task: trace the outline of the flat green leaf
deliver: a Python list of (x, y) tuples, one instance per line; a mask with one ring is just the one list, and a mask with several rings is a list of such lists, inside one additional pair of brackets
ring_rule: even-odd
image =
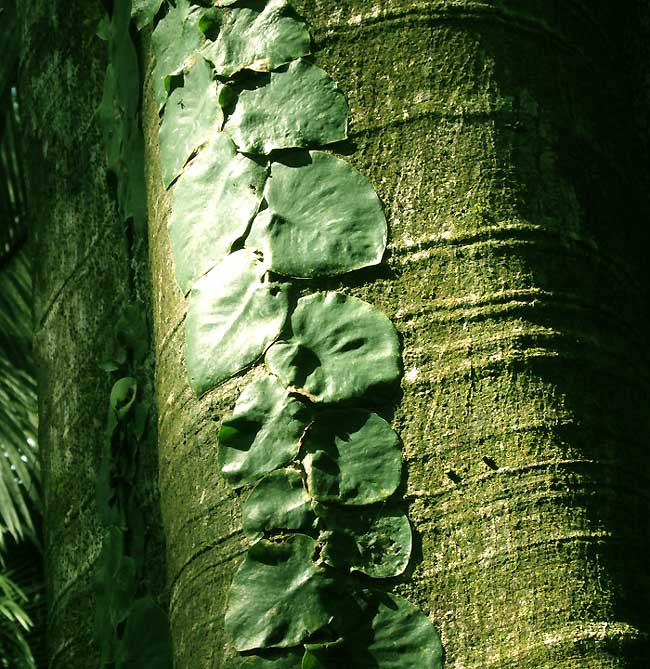
[(275, 377), (265, 376), (255, 380), (248, 385), (237, 400), (233, 414), (224, 420), (219, 435), (218, 463), (224, 476), (232, 486), (236, 487), (253, 482), (270, 472), (286, 465), (298, 454), (301, 439), (311, 418), (310, 411), (302, 402), (291, 396)]
[(150, 596), (135, 601), (130, 614), (126, 621), (124, 633), (119, 645), (117, 656), (117, 669), (172, 669), (173, 663), (173, 655), (171, 637), (168, 618), (162, 608)]
[(264, 654), (246, 656), (242, 658), (240, 669), (301, 669), (302, 650), (293, 649), (291, 650), (270, 650), (264, 651)]
[(279, 341), (269, 348), (265, 359), (268, 369), (278, 377), (285, 386), (294, 388), (316, 402), (332, 403), (356, 399), (381, 390), (398, 382), (401, 372), (400, 347), (396, 330), (389, 319), (369, 304), (356, 298), (333, 292), (312, 294), (300, 299), (291, 317), (292, 336), (288, 339)]
[(296, 60), (280, 70), (270, 73), (268, 83), (252, 90), (241, 90), (235, 109), (224, 126), (224, 131), (229, 132), (241, 152), (256, 154), (267, 154), (276, 149), (319, 146), (345, 139), (347, 135), (347, 122), (348, 110), (344, 95), (333, 80), (321, 68), (302, 60)]
[(287, 0), (271, 0), (264, 5), (260, 3), (221, 11), (218, 18), (219, 32), (215, 40), (207, 42), (202, 52), (214, 65), (217, 75), (228, 77), (242, 70), (269, 71), (309, 53), (310, 49), (310, 36), (303, 21), (299, 20)]
[(320, 558), (327, 564), (338, 569), (360, 571), (374, 578), (390, 578), (403, 573), (409, 562), (412, 546), (412, 533), (408, 519), (404, 513), (393, 509), (352, 509), (341, 507), (317, 505), (316, 512), (325, 530), (319, 539), (325, 544)]
[(212, 69), (204, 58), (197, 57), (195, 62), (185, 75), (183, 87), (177, 88), (170, 94), (160, 128), (160, 158), (163, 183), (167, 188), (178, 175), (193, 152), (219, 131), (224, 120), (222, 110), (218, 103), (217, 86), (212, 74)]
[(267, 173), (266, 168), (238, 153), (233, 143), (222, 133), (216, 133), (184, 170), (174, 188), (172, 198), (172, 211), (168, 225), (168, 230), (171, 242), (176, 279), (183, 293), (187, 293), (195, 281), (213, 267), (229, 253), (234, 242), (244, 235), (260, 204)]
[(152, 21), (160, 8), (163, 0), (132, 0), (132, 4), (131, 15), (135, 21), (138, 30), (140, 30)]
[(303, 439), (304, 467), (306, 472), (309, 491), (313, 498), (319, 501), (336, 502), (351, 505), (365, 505), (385, 500), (396, 491), (401, 479), (402, 461), (399, 437), (387, 422), (375, 413), (360, 409), (325, 411), (311, 425)]
[(256, 216), (246, 242), (248, 247), (262, 249), (266, 261), (275, 272), (288, 276), (303, 278), (344, 273), (381, 262), (387, 239), (387, 225), (381, 204), (369, 181), (346, 162), (324, 152), (309, 152), (306, 164), (298, 165), (273, 164), (264, 192), (269, 207)]
[(356, 605), (348, 600), (346, 608), (340, 607), (344, 618), (338, 622), (343, 636), (338, 644), (309, 644), (308, 648), (321, 662), (324, 669), (340, 669), (344, 667), (359, 669), (443, 669), (443, 650), (438, 632), (422, 611), (400, 596), (365, 589), (358, 596)]
[(193, 6), (186, 0), (177, 0), (175, 7), (170, 7), (168, 14), (159, 22), (152, 36), (152, 47), (155, 58), (155, 64), (152, 76), (152, 83), (154, 98), (159, 108), (164, 105), (169, 91), (170, 77), (181, 72), (192, 64), (196, 51), (201, 45), (204, 40), (203, 34), (199, 29), (199, 20), (204, 10), (199, 7)]
[(214, 0), (214, 4), (218, 7), (224, 7), (232, 5), (241, 0)]
[(282, 543), (273, 543), (263, 540), (253, 545), (235, 575), (229, 592), (225, 623), (226, 629), (238, 651), (243, 651), (269, 647), (288, 647), (296, 645), (329, 622), (330, 616), (324, 602), (331, 582), (311, 559), (317, 544), (311, 537), (299, 534)]
[(300, 473), (293, 469), (283, 469), (271, 473), (257, 484), (242, 506), (243, 530), (248, 537), (255, 539), (261, 537), (264, 532), (280, 529), (292, 530), (309, 529), (315, 519), (311, 506), (311, 499), (304, 486)]
[(249, 250), (243, 249), (228, 256), (193, 285), (186, 320), (185, 359), (190, 385), (195, 394), (199, 396), (253, 363), (279, 335), (288, 313), (288, 285), (273, 282), (269, 279), (265, 266)]

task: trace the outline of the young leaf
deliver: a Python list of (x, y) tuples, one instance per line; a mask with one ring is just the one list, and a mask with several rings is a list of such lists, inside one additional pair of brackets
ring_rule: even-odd
[(288, 285), (271, 282), (268, 278), (266, 268), (255, 255), (244, 249), (230, 255), (194, 284), (191, 292), (185, 327), (186, 331), (185, 358), (191, 388), (198, 397), (243, 369), (259, 358), (280, 333), (288, 312)]
[(245, 245), (263, 250), (265, 259), (273, 271), (286, 276), (303, 278), (344, 273), (381, 262), (387, 239), (387, 225), (381, 204), (369, 181), (346, 162), (324, 152), (310, 151), (306, 163), (298, 166), (274, 162), (263, 193), (269, 206), (255, 218)]
[(256, 481), (266, 474), (287, 464), (297, 456), (301, 439), (310, 420), (310, 412), (306, 405), (294, 397), (272, 376), (265, 376), (255, 380), (246, 387), (237, 401), (232, 415), (224, 419), (219, 435), (218, 461), (223, 475), (232, 486), (236, 487)]
[(264, 532), (279, 529), (297, 530), (302, 529), (309, 529), (315, 519), (311, 506), (311, 500), (304, 487), (301, 475), (295, 469), (283, 469), (271, 473), (257, 484), (242, 506), (243, 529), (248, 538), (255, 538), (261, 536)]
[(172, 211), (168, 225), (173, 257), (176, 280), (183, 293), (187, 293), (195, 281), (213, 267), (229, 253), (233, 243), (243, 235), (259, 207), (267, 174), (266, 168), (238, 153), (233, 143), (222, 133), (216, 133), (185, 169), (175, 185), (172, 196)]
[(262, 648), (295, 646), (328, 623), (330, 616), (324, 602), (331, 582), (311, 559), (317, 543), (309, 536), (298, 534), (280, 545), (263, 540), (253, 545), (234, 577), (229, 593), (225, 621), (226, 629), (239, 652)]
[(398, 383), (401, 371), (401, 360), (399, 342), (394, 326), (388, 318), (369, 304), (356, 298), (332, 292), (312, 294), (300, 299), (291, 317), (292, 336), (288, 339), (279, 341), (269, 348), (266, 355), (267, 368), (286, 386), (294, 388), (316, 402), (333, 403), (360, 398)]
[(242, 70), (269, 71), (309, 53), (310, 49), (310, 37), (304, 23), (298, 19), (286, 0), (271, 0), (264, 6), (243, 6), (220, 12), (219, 20), (220, 26), (219, 33), (215, 41), (208, 41), (203, 49), (203, 55), (213, 62), (217, 75), (229, 77)]
[(334, 81), (321, 68), (302, 60), (296, 60), (280, 70), (271, 73), (268, 84), (249, 90), (243, 90), (240, 94), (234, 111), (225, 124), (224, 130), (230, 134), (241, 152), (256, 154), (267, 154), (276, 149), (319, 146), (345, 139), (347, 135), (347, 122), (348, 110), (345, 98)]
[(204, 58), (197, 57), (195, 62), (185, 75), (183, 87), (175, 89), (169, 97), (160, 128), (160, 156), (163, 185), (167, 188), (178, 175), (193, 152), (219, 131), (224, 120), (222, 110), (218, 103), (217, 86), (212, 74), (212, 69)]

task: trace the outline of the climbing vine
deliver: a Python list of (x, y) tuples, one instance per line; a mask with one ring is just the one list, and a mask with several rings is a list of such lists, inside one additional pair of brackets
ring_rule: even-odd
[(366, 302), (338, 292), (302, 294), (299, 280), (338, 275), (381, 263), (387, 243), (387, 220), (370, 181), (325, 147), (348, 138), (348, 108), (344, 95), (333, 80), (310, 60), (311, 41), (306, 25), (286, 0), (216, 0), (210, 8), (185, 0), (162, 5), (161, 0), (139, 0), (132, 9), (139, 28), (159, 17), (152, 38), (155, 61), (152, 77), (154, 99), (161, 114), (160, 151), (163, 186), (172, 189), (172, 212), (168, 223), (176, 281), (190, 300), (185, 325), (185, 359), (191, 388), (198, 397), (264, 358), (266, 372), (257, 373), (219, 429), (218, 464), (225, 479), (244, 493), (241, 518), (250, 547), (231, 584), (224, 625), (246, 668), (299, 668), (361, 667), (437, 669), (442, 666), (442, 649), (437, 632), (424, 613), (403, 598), (386, 592), (380, 580), (402, 575), (411, 557), (411, 526), (396, 497), (402, 473), (401, 442), (389, 423), (368, 408), (379, 396), (389, 398), (402, 379), (401, 351), (397, 332), (389, 319)]

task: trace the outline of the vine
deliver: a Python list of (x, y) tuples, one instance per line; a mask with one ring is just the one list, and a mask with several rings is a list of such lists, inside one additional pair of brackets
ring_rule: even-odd
[[(285, 0), (216, 0), (211, 8), (176, 0), (158, 21), (152, 39), (155, 59), (153, 93), (161, 114), (160, 153), (164, 187), (173, 189), (169, 230), (177, 284), (190, 299), (186, 321), (185, 359), (191, 387), (198, 397), (264, 357), (267, 373), (258, 373), (238, 399), (232, 415), (224, 419), (219, 433), (218, 463), (227, 482), (248, 492), (242, 504), (243, 528), (250, 546), (230, 588), (225, 626), (246, 668), (360, 667), (437, 669), (442, 666), (442, 650), (438, 633), (423, 612), (399, 596), (384, 592), (378, 580), (402, 575), (411, 557), (412, 530), (396, 496), (402, 473), (400, 438), (385, 420), (366, 407), (380, 396), (390, 397), (402, 378), (401, 352), (397, 332), (388, 318), (366, 302), (334, 291), (293, 297), (301, 279), (338, 275), (380, 263), (387, 244), (387, 221), (371, 183), (343, 160), (320, 148), (347, 139), (348, 106), (336, 83), (310, 60), (311, 41), (305, 23)], [(133, 12), (141, 27), (154, 18), (162, 2), (141, 0)]]

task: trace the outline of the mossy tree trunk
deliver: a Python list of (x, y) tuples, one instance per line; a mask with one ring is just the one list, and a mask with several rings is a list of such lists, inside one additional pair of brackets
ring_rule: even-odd
[[(115, 343), (115, 324), (124, 306), (135, 301), (149, 312), (145, 243), (119, 217), (106, 166), (105, 147), (95, 114), (102, 96), (107, 48), (94, 32), (102, 5), (82, 0), (69, 1), (21, 0), (17, 3), (20, 31), (20, 75), (18, 83), (34, 270), (35, 349), (39, 388), (39, 439), (44, 491), (45, 562), (48, 591), (48, 667), (88, 669), (99, 665), (98, 651), (94, 640), (95, 606), (93, 583), (102, 536), (95, 497), (100, 453), (106, 438), (106, 417), (112, 380), (98, 365), (112, 356)], [(164, 551), (159, 533), (155, 452), (142, 454), (142, 481), (148, 524), (149, 586), (157, 595)], [(143, 369), (139, 388), (147, 387), (147, 372)]]
[[(643, 145), (637, 126), (641, 5), (615, 3), (348, 1), (304, 0), (295, 4), (306, 18), (317, 46), (316, 59), (346, 93), (352, 110), (350, 161), (372, 181), (388, 212), (392, 236), (385, 264), (340, 282), (309, 283), (311, 289), (337, 288), (368, 300), (392, 318), (403, 337), (405, 377), (394, 423), (403, 436), (407, 469), (406, 499), (418, 539), (413, 567), (395, 588), (423, 608), (442, 630), (449, 668), (646, 667), (650, 659), (648, 640), (648, 477), (647, 434), (646, 277), (641, 269), (646, 245)], [(145, 100), (159, 426), (162, 512), (168, 539), (168, 583), (172, 591), (170, 612), (179, 668), (235, 667), (223, 631), (225, 593), (243, 550), (237, 498), (220, 477), (215, 461), (218, 424), (254, 370), (195, 400), (188, 387), (182, 358), (186, 303), (174, 282), (166, 227), (170, 202), (161, 185), (157, 157), (157, 116), (148, 93)]]

